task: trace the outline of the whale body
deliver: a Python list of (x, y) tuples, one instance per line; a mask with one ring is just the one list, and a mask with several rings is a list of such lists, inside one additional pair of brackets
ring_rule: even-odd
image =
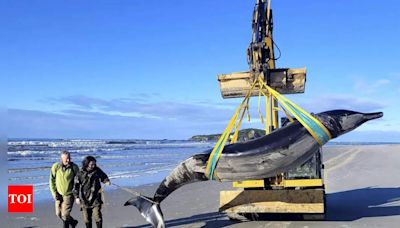
[[(290, 169), (295, 168), (305, 162), (312, 157), (315, 152), (321, 146), (297, 120), (288, 125), (278, 129), (267, 135), (250, 141), (226, 145), (216, 166), (215, 170), (220, 181), (239, 181), (253, 179), (262, 179), (275, 176)], [(152, 198), (146, 197), (134, 197), (127, 201), (124, 205), (131, 205), (137, 207), (144, 218), (155, 227), (161, 228), (166, 226), (159, 205), (167, 196), (180, 187), (190, 183), (209, 180), (205, 173), (207, 162), (212, 150), (207, 150), (202, 153), (194, 155), (179, 164), (160, 184)], [(363, 113), (346, 110), (333, 110), (313, 115), (327, 128), (333, 139), (356, 128), (367, 121), (379, 118), (383, 116), (383, 112), (369, 113)]]

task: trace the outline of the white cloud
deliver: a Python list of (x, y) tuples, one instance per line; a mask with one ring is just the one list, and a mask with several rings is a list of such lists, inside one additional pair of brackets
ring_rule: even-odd
[(392, 72), (388, 75), (390, 75), (390, 77), (396, 79), (394, 80), (399, 80), (400, 78), (400, 72)]
[(188, 120), (197, 121), (223, 121), (230, 117), (235, 109), (235, 107), (229, 104), (227, 106), (220, 103), (184, 103), (169, 101), (148, 102), (141, 100), (128, 98), (108, 99), (101, 99), (85, 96), (78, 95), (74, 96), (70, 96), (51, 100), (62, 104), (72, 106), (74, 110), (89, 111), (94, 111), (100, 113), (115, 115), (114, 114), (127, 116), (144, 117), (151, 118)]
[(187, 139), (196, 134), (207, 134), (211, 132), (222, 132), (226, 123), (220, 122), (208, 123), (210, 122), (184, 120), (186, 121), (179, 121), (171, 119), (151, 119), (147, 118), (105, 114), (103, 113), (69, 110), (62, 113), (57, 113), (16, 109), (10, 109), (8, 112), (8, 137), (15, 138), (93, 138), (101, 138), (116, 139), (120, 138), (153, 139)]
[(356, 130), (343, 135), (338, 137), (339, 138), (334, 139), (334, 141), (340, 142), (392, 142), (399, 143), (400, 141), (400, 131), (384, 130), (357, 130), (356, 128)]
[(354, 90), (360, 93), (367, 94), (369, 94), (377, 92), (383, 87), (388, 85), (391, 84), (391, 80), (387, 79), (381, 79), (372, 81), (368, 81), (364, 79), (360, 78), (356, 78), (358, 79), (353, 79), (355, 80), (354, 85)]
[(342, 109), (364, 112), (380, 111), (387, 106), (385, 103), (371, 99), (355, 97), (356, 96), (330, 94), (332, 95), (326, 95), (318, 97), (314, 99), (309, 99), (298, 102), (298, 105), (303, 108), (307, 111), (316, 113), (329, 110)]
[[(10, 125), (12, 130), (10, 132), (12, 136), (19, 137), (71, 137), (76, 138), (80, 137), (89, 138), (175, 138), (184, 139), (196, 134), (218, 133), (222, 132), (240, 102), (233, 100), (225, 102), (201, 101), (188, 104), (170, 101), (162, 102), (147, 102), (131, 98), (101, 99), (84, 96), (71, 96), (51, 100), (57, 102), (55, 107), (64, 107), (51, 112), (22, 110), (12, 110)], [(346, 109), (363, 112), (380, 111), (386, 105), (374, 100), (342, 95), (328, 95), (298, 102), (292, 99), (307, 111), (316, 113), (334, 109)], [(243, 121), (243, 128), (250, 127), (264, 128), (265, 124), (260, 123), (256, 100), (252, 99), (250, 112), (251, 122)], [(260, 111), (265, 112), (264, 105)], [(71, 108), (65, 111), (65, 107)]]

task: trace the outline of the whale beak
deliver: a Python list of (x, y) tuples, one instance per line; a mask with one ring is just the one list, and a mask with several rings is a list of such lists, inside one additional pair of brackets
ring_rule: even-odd
[(383, 116), (383, 112), (377, 112), (375, 113), (367, 113), (363, 114), (363, 116), (366, 121), (375, 119), (380, 118)]

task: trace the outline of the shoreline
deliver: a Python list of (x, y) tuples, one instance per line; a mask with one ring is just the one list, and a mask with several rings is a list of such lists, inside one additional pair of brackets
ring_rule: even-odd
[[(193, 216), (196, 218), (188, 221), (195, 222), (198, 220), (220, 219), (227, 220), (222, 214), (218, 212), (218, 203), (219, 191), (231, 188), (231, 183), (210, 182), (204, 183), (200, 182), (191, 184), (184, 186), (177, 190), (169, 197), (160, 204), (163, 210), (165, 221), (174, 224), (181, 223), (179, 218), (187, 218)], [(105, 202), (102, 207), (103, 219), (103, 227), (149, 227), (147, 221), (141, 216), (136, 208), (132, 206), (123, 206), (124, 203), (135, 195), (122, 189), (115, 189), (105, 190)], [(6, 216), (9, 226), (7, 227), (61, 227), (61, 221), (56, 216), (54, 212), (54, 201), (49, 199), (35, 202), (33, 213), (10, 213)], [(160, 183), (144, 184), (137, 187), (127, 187), (130, 189), (137, 191), (146, 196), (152, 196)], [(82, 216), (78, 206), (74, 204), (71, 215), (79, 221), (78, 227), (84, 227)], [(193, 205), (186, 208), (186, 205), (192, 201)], [(182, 207), (182, 198), (187, 202)], [(200, 196), (207, 193), (207, 199)], [(209, 210), (214, 211), (208, 215)], [(229, 220), (225, 222), (231, 223)], [(214, 201), (209, 199), (215, 199)]]
[[(231, 182), (222, 183), (213, 181), (201, 182), (185, 185), (174, 192), (160, 204), (162, 209), (167, 227), (265, 227), (269, 226), (276, 227), (363, 227), (367, 226), (380, 227), (396, 227), (400, 222), (400, 176), (396, 175), (400, 161), (400, 145), (352, 145), (330, 146), (324, 148), (323, 157), (325, 166), (326, 202), (327, 210), (326, 221), (255, 221), (240, 223), (230, 220), (222, 213), (218, 212), (219, 200), (219, 191), (232, 189)], [(105, 195), (105, 203), (103, 209), (104, 227), (150, 227), (135, 207), (123, 207), (124, 202), (131, 198), (132, 194), (119, 189), (108, 189)], [(36, 202), (34, 213), (15, 214), (11, 213), (6, 215), (8, 227), (60, 227), (61, 223), (54, 213), (54, 204), (50, 201)], [(147, 196), (153, 195), (159, 183), (154, 183), (129, 188), (138, 191)], [(82, 216), (77, 205), (73, 205), (72, 216), (79, 221), (78, 227), (84, 227)]]

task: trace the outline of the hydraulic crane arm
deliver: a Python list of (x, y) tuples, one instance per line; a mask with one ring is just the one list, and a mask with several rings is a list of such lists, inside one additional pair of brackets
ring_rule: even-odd
[[(273, 20), (271, 6), (271, 0), (256, 0), (256, 4), (254, 8), (252, 23), (252, 39), (247, 50), (247, 58), (249, 66), (249, 70), (244, 72), (239, 72), (228, 74), (222, 74), (218, 75), (218, 80), (223, 98), (230, 98), (245, 97), (254, 82), (260, 75), (268, 85), (282, 94), (287, 94), (304, 93), (306, 73), (306, 68), (285, 68), (277, 69), (275, 65), (276, 58), (274, 54), (274, 46), (276, 46), (273, 40)], [(259, 96), (259, 88), (256, 86), (250, 96)], [(277, 116), (275, 113), (272, 117), (276, 119), (272, 122), (277, 123)], [(275, 123), (273, 128), (277, 128)]]
[(251, 74), (255, 78), (262, 74), (268, 78), (269, 74), (268, 75), (269, 70), (275, 68), (275, 63), (273, 41), (272, 33), (273, 29), (272, 11), (270, 7), (271, 0), (257, 0), (254, 10), (253, 14), (252, 29), (252, 40), (248, 48), (247, 55)]

